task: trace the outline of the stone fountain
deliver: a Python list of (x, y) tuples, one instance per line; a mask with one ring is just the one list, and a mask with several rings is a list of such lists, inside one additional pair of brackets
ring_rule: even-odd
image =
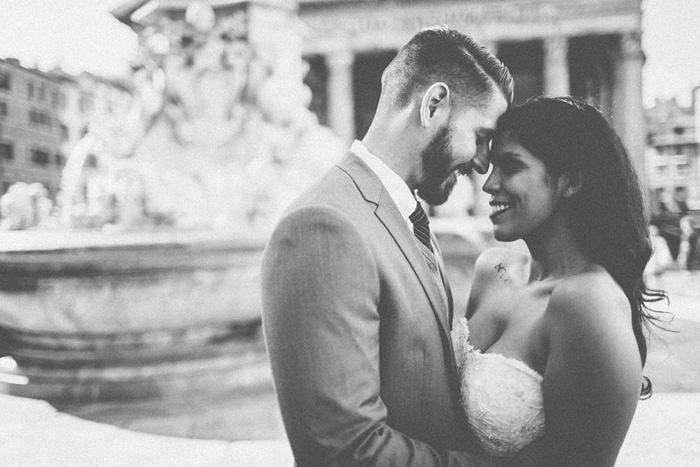
[(295, 2), (276, 0), (143, 1), (115, 10), (115, 15), (139, 33), (140, 51), (135, 65), (133, 106), (118, 122), (95, 122), (66, 162), (58, 204), (52, 211), (39, 191), (26, 186), (13, 187), (1, 202), (5, 231), (0, 233), (0, 388), (4, 393), (46, 399), (60, 405), (230, 388), (267, 377), (250, 369), (266, 357), (259, 338), (260, 308), (258, 277), (260, 257), (269, 231), (289, 201), (336, 161), (344, 149), (342, 142), (321, 126), (307, 107), (311, 92), (303, 85), (304, 65), (301, 59), (302, 24), (297, 20)]

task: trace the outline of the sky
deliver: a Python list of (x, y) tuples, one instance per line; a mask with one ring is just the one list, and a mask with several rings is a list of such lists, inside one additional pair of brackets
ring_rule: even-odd
[[(130, 58), (136, 53), (137, 41), (134, 32), (111, 16), (109, 11), (125, 0), (0, 0), (0, 58), (12, 57), (20, 59), (22, 65), (47, 70), (59, 65), (68, 73), (78, 73), (84, 70), (107, 77), (128, 74)], [(692, 87), (700, 85), (700, 0), (643, 0), (643, 46), (647, 59), (643, 70), (644, 102), (647, 107), (653, 105), (656, 98), (676, 97), (681, 104), (690, 105)]]

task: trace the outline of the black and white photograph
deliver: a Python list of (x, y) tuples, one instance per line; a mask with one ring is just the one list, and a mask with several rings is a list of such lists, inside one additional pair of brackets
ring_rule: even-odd
[(700, 467), (700, 2), (691, 0), (0, 0), (0, 415), (0, 465), (10, 467)]

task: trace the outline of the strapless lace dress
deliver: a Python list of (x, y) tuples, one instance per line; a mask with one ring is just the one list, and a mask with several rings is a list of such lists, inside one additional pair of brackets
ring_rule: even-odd
[(457, 363), (461, 380), (461, 395), (468, 422), (483, 449), (490, 454), (503, 457), (513, 455), (544, 434), (544, 417), (542, 376), (523, 362), (497, 354), (483, 353), (470, 344), (467, 320), (462, 318), (452, 332)]

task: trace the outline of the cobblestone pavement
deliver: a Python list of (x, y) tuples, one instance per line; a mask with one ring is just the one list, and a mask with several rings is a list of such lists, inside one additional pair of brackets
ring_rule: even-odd
[(631, 426), (617, 462), (616, 467), (700, 467), (700, 393), (656, 393), (648, 400), (640, 401)]

